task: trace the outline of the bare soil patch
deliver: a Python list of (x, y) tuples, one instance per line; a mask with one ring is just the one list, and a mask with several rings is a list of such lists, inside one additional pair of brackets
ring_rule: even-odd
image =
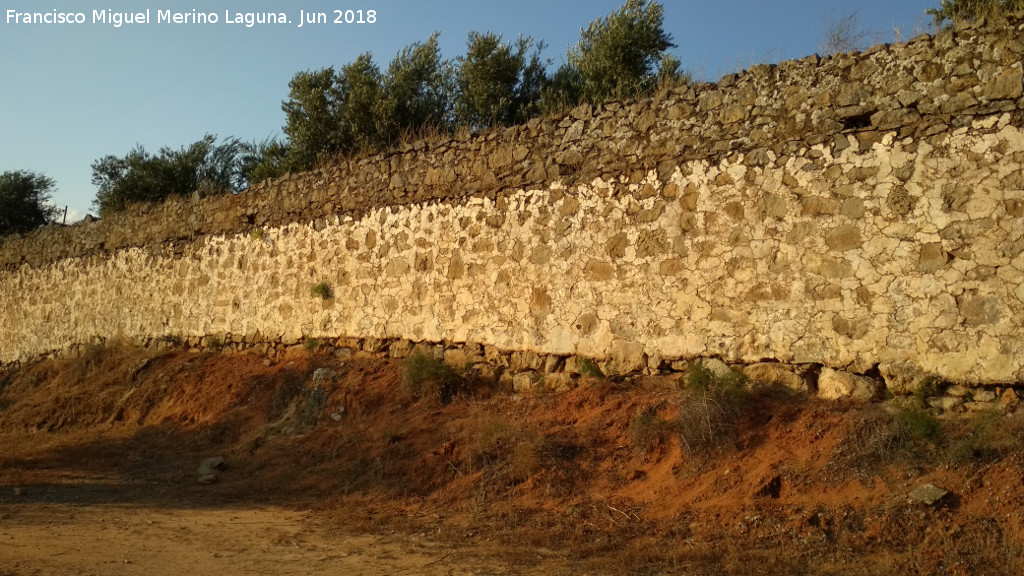
[[(736, 406), (710, 403), (670, 376), (617, 380), (589, 378), (569, 393), (519, 395), (469, 377), (447, 393), (404, 385), (402, 362), (299, 353), (271, 366), (255, 355), (158, 352), (128, 348), (92, 349), (78, 359), (40, 362), (0, 374), (0, 575), (69, 574), (912, 574), (1024, 574), (1024, 458), (1019, 415), (939, 420), (944, 435), (926, 439), (907, 436), (884, 407), (826, 403), (776, 390), (756, 390)], [(930, 507), (907, 496), (923, 483), (949, 490), (950, 496)], [(214, 483), (198, 483), (200, 462), (215, 455), (225, 459)]]

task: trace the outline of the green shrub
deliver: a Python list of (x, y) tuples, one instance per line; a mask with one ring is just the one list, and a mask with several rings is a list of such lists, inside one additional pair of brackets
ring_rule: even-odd
[(327, 282), (320, 282), (310, 287), (310, 292), (312, 296), (325, 300), (333, 298), (333, 291)]
[(1018, 10), (1024, 9), (1024, 0), (941, 0), (940, 8), (927, 9), (926, 13), (933, 17), (936, 25), (940, 27), (954, 25), (960, 22), (974, 22), (982, 18), (991, 17)]
[(939, 391), (939, 384), (936, 378), (929, 376), (922, 379), (918, 386), (913, 392), (912, 397), (916, 405), (923, 408), (927, 408), (927, 398), (938, 395)]
[(315, 338), (306, 338), (303, 343), (304, 349), (311, 353), (316, 352), (322, 345), (321, 341)]
[(723, 377), (716, 374), (702, 362), (690, 362), (685, 373), (685, 387), (695, 393), (709, 395), (732, 404), (741, 404), (747, 400), (749, 378), (744, 374), (735, 370), (730, 370), (729, 374)]
[(577, 360), (580, 373), (583, 376), (598, 378), (604, 378), (605, 374), (601, 370), (595, 362), (588, 358), (578, 357)]
[(877, 474), (880, 468), (896, 462), (922, 462), (936, 455), (937, 445), (942, 436), (942, 426), (932, 413), (912, 398), (891, 400), (887, 405), (870, 405), (864, 408), (850, 431), (837, 445), (830, 465), (842, 473), (852, 472), (861, 476)]
[(455, 395), (464, 390), (465, 384), (465, 379), (444, 362), (435, 359), (417, 351), (404, 362), (403, 385), (407, 393), (413, 398), (436, 397), (443, 403), (449, 402)]
[(942, 430), (938, 419), (928, 410), (919, 406), (902, 403), (892, 415), (893, 426), (902, 444), (906, 445), (918, 441), (934, 442), (940, 438)]
[(300, 421), (303, 426), (308, 427), (313, 427), (318, 422), (326, 407), (327, 401), (327, 396), (323, 389), (318, 386), (308, 391), (305, 403), (302, 409)]

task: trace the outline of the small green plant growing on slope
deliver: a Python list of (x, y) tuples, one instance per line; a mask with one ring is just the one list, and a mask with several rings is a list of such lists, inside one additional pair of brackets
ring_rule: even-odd
[(325, 300), (333, 298), (334, 295), (330, 285), (323, 281), (311, 286), (310, 291), (312, 296)]
[(927, 460), (929, 456), (934, 456), (942, 435), (942, 426), (936, 417), (919, 401), (913, 398), (904, 398), (891, 401), (888, 405), (868, 405), (861, 413), (851, 429), (838, 445), (830, 465), (844, 472), (852, 472), (864, 477), (877, 474), (880, 469), (897, 462), (919, 462)]
[[(974, 415), (961, 423), (960, 429), (948, 431), (949, 443), (945, 450), (945, 461), (957, 466), (969, 466), (995, 462), (1008, 455), (1019, 454), (1024, 450), (1024, 414), (1005, 415), (996, 409)], [(953, 428), (952, 423), (946, 427)]]

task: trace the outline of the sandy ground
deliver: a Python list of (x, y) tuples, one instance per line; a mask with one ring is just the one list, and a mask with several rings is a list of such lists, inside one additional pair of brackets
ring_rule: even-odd
[(80, 506), (49, 504), (6, 505), (0, 524), (0, 564), (8, 575), (117, 575), (124, 576), (202, 574), (238, 575), (391, 574), (464, 574), (472, 573), (453, 567), (442, 547), (373, 536), (338, 536), (316, 526), (307, 514), (277, 508), (157, 509), (108, 504)]

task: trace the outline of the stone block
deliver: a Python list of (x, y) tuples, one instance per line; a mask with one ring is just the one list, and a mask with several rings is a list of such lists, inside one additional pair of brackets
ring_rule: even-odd
[(1018, 409), (1022, 402), (1019, 395), (1012, 389), (1006, 388), (1000, 396), (999, 403), (1003, 410), (1007, 412), (1012, 412)]
[(930, 397), (926, 399), (926, 403), (932, 407), (944, 411), (950, 411), (962, 405), (964, 402), (963, 398), (959, 398), (950, 396), (940, 396), (936, 397)]
[(921, 246), (918, 266), (918, 270), (923, 273), (932, 273), (942, 269), (953, 258), (945, 251), (941, 242), (927, 243)]
[(972, 392), (973, 397), (976, 402), (994, 402), (996, 399), (996, 394), (994, 391), (986, 389), (977, 389)]
[(976, 327), (995, 323), (999, 321), (1002, 315), (1002, 312), (998, 297), (992, 296), (969, 295), (965, 294), (957, 298), (958, 309), (966, 325)]
[(1016, 99), (1021, 97), (1024, 92), (1024, 71), (1021, 67), (1004, 70), (1001, 74), (994, 77), (984, 85), (982, 92), (983, 97), (989, 100), (993, 100)]
[(894, 395), (910, 395), (917, 391), (928, 375), (916, 364), (906, 361), (891, 361), (879, 363), (879, 369), (887, 390)]
[(544, 361), (542, 357), (533, 351), (515, 351), (510, 355), (509, 365), (509, 369), (514, 372), (531, 371), (535, 371), (542, 370), (544, 365)]
[(704, 358), (699, 360), (699, 362), (704, 368), (708, 370), (717, 378), (721, 380), (727, 380), (735, 377), (735, 372), (724, 362), (716, 358)]
[(614, 340), (611, 345), (608, 358), (605, 363), (604, 373), (609, 374), (623, 375), (642, 371), (647, 365), (647, 357), (644, 351), (644, 345), (641, 343), (623, 340)]
[(519, 393), (536, 391), (537, 386), (542, 380), (541, 375), (533, 371), (528, 371), (515, 374), (512, 378), (512, 387), (514, 391)]
[(863, 242), (860, 230), (858, 227), (850, 225), (843, 225), (825, 233), (825, 242), (827, 246), (833, 250), (840, 251), (845, 251), (861, 247)]
[(557, 372), (561, 368), (563, 364), (563, 358), (559, 356), (555, 355), (550, 355), (545, 358), (544, 365), (544, 372), (549, 374)]
[(741, 372), (749, 378), (751, 384), (755, 386), (760, 385), (779, 386), (801, 392), (807, 392), (807, 385), (803, 378), (794, 372), (791, 367), (777, 363), (756, 363), (744, 367)]
[(869, 401), (876, 397), (880, 390), (880, 383), (874, 379), (866, 376), (858, 375), (826, 367), (821, 370), (818, 379), (818, 396), (823, 399), (834, 400), (846, 399), (863, 402)]
[(573, 378), (571, 374), (564, 373), (552, 373), (546, 374), (543, 378), (543, 386), (544, 390), (558, 393), (567, 392), (577, 387), (577, 380)]
[(391, 343), (388, 348), (388, 353), (390, 357), (399, 359), (407, 357), (411, 355), (413, 348), (413, 344), (410, 340), (402, 339)]

